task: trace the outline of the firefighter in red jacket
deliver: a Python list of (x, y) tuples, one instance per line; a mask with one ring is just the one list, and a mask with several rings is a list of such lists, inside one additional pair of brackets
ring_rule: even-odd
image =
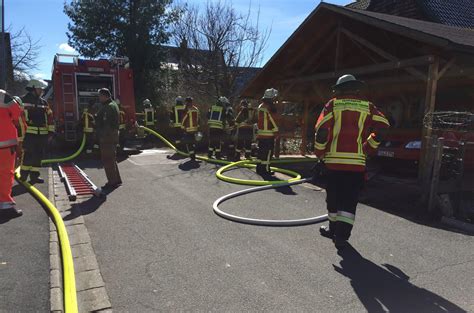
[(251, 149), (253, 137), (253, 131), (254, 125), (256, 121), (255, 117), (255, 111), (252, 107), (247, 100), (242, 100), (240, 104), (240, 108), (236, 118), (237, 132), (237, 150), (236, 148), (237, 155), (237, 159), (239, 159), (243, 151), (246, 159), (250, 159), (251, 155)]
[(184, 132), (182, 142), (186, 145), (187, 151), (189, 154), (191, 159), (194, 161), (196, 157), (196, 151), (195, 153), (196, 145), (196, 139), (195, 137), (199, 129), (199, 111), (197, 107), (193, 103), (193, 97), (187, 97), (185, 101), (185, 105), (186, 105), (182, 122), (182, 128)]
[(23, 102), (25, 115), (27, 126), (25, 137), (23, 144), (24, 153), (21, 168), (21, 179), (25, 180), (30, 176), (31, 183), (43, 183), (44, 181), (40, 176), (41, 161), (44, 156), (44, 152), (48, 142), (48, 134), (55, 131), (52, 115), (52, 111), (49, 107), (47, 102), (41, 97), (47, 85), (44, 81), (33, 79), (28, 82), (26, 89), (29, 92), (21, 98)]
[(278, 91), (272, 88), (266, 90), (262, 99), (262, 102), (258, 108), (258, 121), (257, 126), (258, 158), (260, 162), (257, 166), (256, 170), (259, 175), (267, 175), (271, 174), (270, 169), (270, 164), (274, 151), (275, 139), (278, 134), (278, 126), (275, 120), (276, 106), (275, 108), (274, 100), (278, 95)]
[(338, 79), (337, 83), (332, 88), (336, 96), (326, 104), (318, 119), (315, 127), (316, 135), (315, 153), (325, 164), (327, 171), (327, 179), (326, 198), (329, 221), (329, 227), (322, 226), (320, 230), (321, 235), (332, 239), (338, 249), (345, 247), (350, 236), (354, 223), (359, 194), (365, 180), (366, 158), (377, 150), (384, 129), (389, 127), (389, 123), (385, 116), (370, 102), (363, 99), (360, 94), (365, 84), (357, 79), (352, 75), (344, 75)]
[(12, 188), (14, 181), (14, 175), (16, 155), (19, 143), (18, 139), (17, 126), (26, 127), (25, 125), (21, 126), (19, 125), (21, 117), (22, 111), (21, 105), (8, 94), (4, 90), (0, 90), (0, 216), (4, 216), (16, 217), (22, 215), (22, 211), (16, 208), (14, 199), (11, 196)]

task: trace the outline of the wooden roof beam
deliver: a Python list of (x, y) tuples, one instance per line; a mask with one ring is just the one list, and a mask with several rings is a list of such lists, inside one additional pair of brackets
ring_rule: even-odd
[(445, 74), (447, 70), (451, 68), (451, 67), (454, 63), (456, 59), (454, 56), (453, 58), (448, 61), (440, 71), (439, 70), (438, 77), (439, 79)]
[(354, 75), (375, 73), (390, 70), (399, 69), (403, 69), (409, 67), (424, 65), (430, 64), (434, 62), (434, 56), (430, 55), (425, 56), (383, 63), (354, 68), (340, 70), (331, 72), (321, 73), (311, 75), (304, 77), (291, 79), (283, 81), (285, 83), (312, 82), (319, 80), (323, 80), (327, 79), (336, 78), (347, 73), (350, 73)]
[[(393, 55), (382, 49), (365, 39), (353, 33), (346, 29), (347, 28), (342, 27), (341, 32), (345, 34), (347, 36), (352, 40), (358, 42), (367, 48), (390, 61), (399, 61), (399, 59)], [(412, 68), (406, 68), (405, 70), (414, 76), (424, 81), (428, 81), (426, 75), (416, 69), (411, 67)]]

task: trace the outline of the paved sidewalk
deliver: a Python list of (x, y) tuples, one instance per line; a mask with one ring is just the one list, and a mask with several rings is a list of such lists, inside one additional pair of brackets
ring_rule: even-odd
[[(23, 210), (23, 216), (15, 219), (8, 220), (0, 219), (0, 312), (48, 312), (50, 308), (49, 295), (50, 270), (49, 265), (49, 218), (46, 212), (36, 200), (21, 185), (15, 185), (13, 193), (18, 207)], [(48, 169), (42, 169), (42, 176), (46, 182), (35, 186), (48, 197)]]

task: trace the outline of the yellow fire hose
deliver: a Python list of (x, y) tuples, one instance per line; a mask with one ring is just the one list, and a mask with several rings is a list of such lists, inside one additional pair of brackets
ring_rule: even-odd
[[(239, 167), (252, 168), (256, 167), (255, 161), (249, 160), (245, 160), (237, 162), (233, 162), (213, 159), (201, 156), (197, 156), (196, 158), (206, 162), (224, 165), (216, 173), (216, 177), (221, 180), (231, 183), (255, 186), (278, 185), (295, 182), (301, 179), (301, 175), (295, 172), (290, 170), (273, 167), (271, 169), (276, 172), (282, 173), (294, 177), (288, 180), (263, 181), (255, 180), (249, 180), (234, 178), (223, 175), (223, 173), (234, 167)], [(184, 156), (189, 156), (189, 154), (179, 150), (168, 140), (160, 134), (153, 130), (144, 126), (140, 126), (141, 128), (157, 137), (178, 154)], [(284, 159), (273, 160), (272, 163), (279, 164), (297, 163), (306, 162), (315, 162), (315, 160), (310, 158), (290, 158)]]
[[(284, 220), (279, 220), (259, 219), (239, 216), (228, 213), (219, 208), (220, 204), (230, 199), (240, 196), (270, 189), (296, 185), (311, 181), (308, 179), (302, 179), (300, 174), (290, 170), (273, 167), (270, 167), (273, 171), (293, 176), (293, 178), (286, 180), (267, 181), (249, 180), (234, 178), (223, 175), (223, 173), (234, 167), (239, 167), (252, 168), (256, 167), (255, 161), (250, 160), (246, 160), (235, 162), (231, 162), (223, 160), (218, 160), (200, 156), (195, 157), (203, 161), (225, 165), (216, 172), (216, 176), (221, 180), (228, 182), (237, 184), (259, 186), (231, 193), (221, 197), (213, 203), (213, 211), (220, 217), (236, 222), (247, 224), (262, 226), (300, 226), (323, 222), (328, 219), (328, 214), (307, 218)], [(161, 135), (153, 130), (143, 126), (139, 127), (159, 138), (169, 147), (181, 155), (185, 156), (189, 156), (189, 154), (179, 150), (169, 141)], [(289, 163), (314, 162), (316, 160), (309, 158), (288, 158), (274, 160), (270, 163), (282, 164)]]
[[(57, 208), (37, 189), (27, 182), (20, 179), (19, 170), (18, 168), (15, 173), (16, 180), (21, 184), (39, 201), (44, 204), (50, 213), (57, 229), (60, 245), (62, 258), (64, 289), (64, 307), (66, 313), (78, 313), (74, 266), (71, 249), (68, 236), (65, 225)], [(236, 162), (232, 162), (207, 158), (208, 157), (197, 156), (197, 159), (207, 162), (224, 165), (216, 172), (216, 176), (220, 179), (227, 182), (246, 185), (277, 187), (281, 187), (287, 185), (293, 185), (307, 181), (301, 179), (301, 175), (293, 171), (272, 167), (274, 171), (293, 176), (290, 180), (264, 181), (248, 180), (233, 178), (222, 174), (234, 167), (240, 167), (253, 168), (256, 166), (251, 160), (247, 160)], [(66, 162), (75, 158), (83, 151), (86, 143), (86, 136), (84, 133), (81, 144), (75, 153), (67, 157), (55, 159), (42, 160), (42, 165), (54, 163)], [(224, 197), (216, 201), (214, 210), (218, 214), (223, 217), (236, 221), (257, 225), (261, 224), (259, 220), (245, 218), (241, 218), (237, 216), (228, 216), (217, 207), (218, 203), (224, 201)], [(169, 147), (181, 155), (185, 156), (189, 156), (189, 154), (179, 150), (169, 141), (164, 137), (158, 133), (144, 126), (139, 127), (159, 138)], [(279, 159), (271, 162), (277, 164), (289, 163), (314, 162), (314, 160), (309, 158), (296, 158), (294, 159)], [(264, 225), (298, 225), (299, 220), (294, 221), (265, 221)], [(325, 220), (325, 216), (302, 220), (304, 225)]]
[[(27, 189), (30, 194), (31, 194), (47, 208), (56, 227), (60, 244), (63, 274), (64, 296), (64, 309), (66, 313), (74, 313), (78, 312), (75, 275), (72, 253), (66, 228), (61, 216), (56, 207), (36, 188), (27, 182), (20, 179), (19, 168), (15, 171), (15, 179)], [(82, 140), (81, 145), (75, 153), (69, 156), (63, 158), (42, 160), (41, 163), (42, 166), (48, 164), (65, 162), (76, 158), (84, 149), (86, 142), (86, 134), (84, 134)]]
[(31, 194), (47, 208), (57, 229), (62, 257), (63, 278), (64, 290), (64, 308), (66, 313), (74, 313), (78, 312), (76, 289), (74, 267), (72, 253), (65, 225), (59, 212), (55, 206), (36, 188), (27, 182), (20, 179), (19, 168), (15, 171), (15, 179), (27, 189), (30, 194)]
[(59, 163), (69, 161), (75, 158), (80, 155), (84, 148), (86, 143), (86, 135), (84, 132), (81, 144), (77, 151), (73, 154), (69, 156), (63, 158), (53, 159), (42, 160), (40, 165), (44, 165), (54, 163)]

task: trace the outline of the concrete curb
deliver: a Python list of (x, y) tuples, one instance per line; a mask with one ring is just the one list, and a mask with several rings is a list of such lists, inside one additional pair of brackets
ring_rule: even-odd
[(468, 233), (474, 235), (474, 224), (472, 224), (460, 221), (453, 218), (446, 217), (442, 217), (441, 222), (446, 225), (463, 231)]
[[(49, 244), (50, 248), (50, 312), (64, 312), (64, 307), (62, 269), (59, 243), (56, 228), (52, 220), (49, 218), (50, 240)], [(53, 171), (51, 167), (48, 170), (49, 181), (48, 190), (49, 199), (54, 205), (55, 201), (54, 192)]]
[[(80, 215), (72, 219), (65, 221), (66, 229), (69, 236), (71, 248), (73, 256), (76, 279), (76, 286), (79, 312), (112, 312), (111, 305), (92, 245), (91, 239), (85, 224), (83, 217)], [(51, 285), (50, 290), (51, 308), (51, 312), (64, 312), (61, 263), (57, 233), (54, 224), (50, 220), (50, 273)], [(60, 180), (59, 175), (50, 169), (50, 197), (63, 218), (71, 213), (71, 203), (68, 198), (66, 191), (63, 184)], [(76, 203), (80, 203), (82, 199), (78, 198)]]

